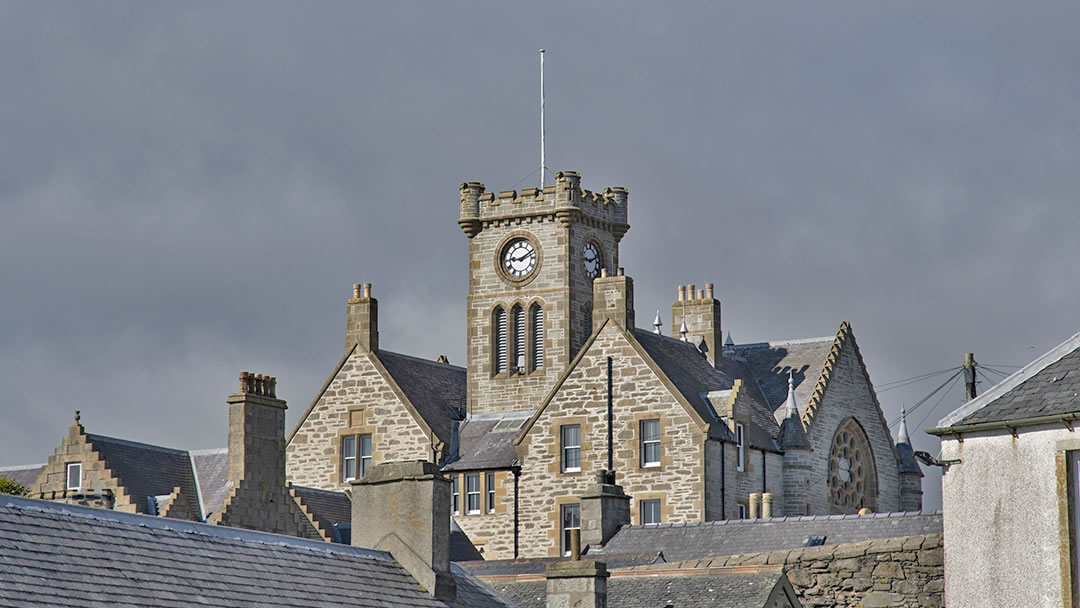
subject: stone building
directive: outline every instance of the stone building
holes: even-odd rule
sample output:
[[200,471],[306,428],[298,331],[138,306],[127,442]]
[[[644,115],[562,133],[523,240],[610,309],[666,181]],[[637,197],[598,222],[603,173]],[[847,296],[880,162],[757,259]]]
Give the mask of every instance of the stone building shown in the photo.
[[946,606],[959,607],[992,605],[1038,607],[1080,606],[1080,553],[1077,549],[1080,536],[1080,436],[1077,431],[1080,413],[1080,334],[1075,335],[942,419],[930,433],[941,437],[941,462],[945,466],[942,484],[944,521]]
[[722,343],[721,308],[712,284],[679,286],[672,308],[669,336],[664,336],[658,313],[652,330],[636,328],[633,282],[619,266],[619,248],[627,229],[628,190],[585,191],[576,172],[562,172],[550,187],[492,193],[477,181],[461,184],[459,225],[469,240],[466,357],[464,368],[387,351],[379,346],[378,305],[369,284],[356,286],[347,304],[345,353],[287,439],[287,477],[298,485],[339,492],[377,463],[421,459],[435,464],[451,479],[450,505],[455,521],[486,558],[558,556],[567,553],[572,530],[581,527],[583,500],[599,471],[617,481],[630,497],[629,516],[633,524],[690,523],[741,518],[921,510],[921,471],[904,442],[899,450],[891,437],[850,325],[844,321],[834,335],[822,338],[749,344]]

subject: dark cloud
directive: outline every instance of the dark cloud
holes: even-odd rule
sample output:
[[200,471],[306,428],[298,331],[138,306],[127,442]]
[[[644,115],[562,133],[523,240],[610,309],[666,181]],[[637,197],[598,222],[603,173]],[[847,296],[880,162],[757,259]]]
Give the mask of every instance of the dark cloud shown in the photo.
[[[582,171],[586,187],[629,186],[632,228],[623,242],[622,263],[635,278],[640,319],[668,310],[677,283],[715,281],[728,327],[738,342],[832,334],[843,319],[852,320],[873,379],[880,384],[960,364],[968,349],[987,362],[1020,366],[1078,330],[1069,306],[1078,296],[1078,160],[1077,7],[1071,3],[1020,3],[608,4],[261,4],[28,3],[0,5],[0,134],[0,383],[4,388],[0,463],[43,462],[77,408],[92,431],[195,449],[224,445],[225,398],[241,369],[276,374],[295,420],[341,354],[345,300],[353,282],[371,281],[383,303],[382,344],[398,351],[463,360],[466,240],[456,225],[458,182],[481,179],[492,189],[510,188],[538,165],[537,48],[548,49],[548,165]],[[932,382],[881,394],[889,420],[929,392]],[[911,416],[925,428],[961,402],[957,388],[931,412],[932,400]],[[937,441],[918,433],[917,447],[936,453]],[[927,477],[927,503],[937,502],[936,477]]]

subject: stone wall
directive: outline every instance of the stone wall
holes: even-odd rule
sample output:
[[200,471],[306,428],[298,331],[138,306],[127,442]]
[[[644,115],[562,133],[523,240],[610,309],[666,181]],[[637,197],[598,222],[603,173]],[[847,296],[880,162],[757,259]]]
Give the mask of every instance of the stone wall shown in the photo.
[[[103,507],[130,513],[147,513],[148,505],[143,501],[134,500],[120,484],[85,433],[84,427],[76,421],[56,448],[34,484],[26,488],[30,497]],[[81,463],[81,488],[77,491],[66,491],[67,464]]]
[[851,335],[847,332],[841,349],[837,353],[830,378],[809,425],[808,436],[813,446],[811,484],[807,495],[811,514],[830,514],[828,483],[828,460],[833,439],[838,427],[851,417],[855,418],[867,435],[876,467],[878,495],[875,512],[891,512],[900,510],[899,497],[899,474],[896,454],[887,425],[876,403],[870,386],[864,373]]
[[347,435],[372,434],[372,463],[414,460],[431,460],[433,455],[430,439],[406,408],[373,355],[358,348],[344,362],[314,406],[301,421],[289,441],[286,450],[287,479],[298,485],[340,492],[349,486],[342,478],[341,450],[343,437]]
[[[788,576],[804,607],[907,607],[938,608],[944,605],[944,579],[942,535],[934,534],[867,541],[855,543],[736,555],[696,561],[698,567],[756,565],[773,564],[784,565]],[[991,602],[983,605],[1005,605]]]
[[[597,471],[607,468],[606,385],[606,356],[614,356],[614,462],[618,482],[633,499],[630,506],[632,523],[639,523],[641,499],[661,499],[661,516],[664,523],[698,522],[703,520],[705,511],[704,433],[635,349],[622,329],[609,323],[569,375],[553,399],[528,431],[518,448],[522,469],[520,505],[521,557],[536,557],[558,555],[560,548],[559,512],[562,504],[575,503],[593,485]],[[641,467],[639,458],[639,421],[647,418],[659,418],[661,422],[661,466]],[[581,472],[563,473],[561,469],[560,425],[581,424]]]
[[513,559],[513,525],[514,517],[513,474],[508,471],[493,471],[495,478],[495,509],[493,513],[487,512],[487,471],[478,471],[481,487],[481,508],[480,513],[471,514],[466,512],[465,506],[466,496],[466,475],[471,473],[448,472],[444,474],[449,479],[457,478],[460,495],[458,499],[459,511],[453,515],[454,520],[481,553],[485,559]]

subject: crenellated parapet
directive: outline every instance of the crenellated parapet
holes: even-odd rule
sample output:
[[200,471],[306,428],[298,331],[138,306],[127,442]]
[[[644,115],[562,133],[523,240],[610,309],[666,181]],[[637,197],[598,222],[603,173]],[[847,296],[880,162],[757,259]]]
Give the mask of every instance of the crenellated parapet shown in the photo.
[[598,192],[581,189],[580,173],[572,171],[565,171],[556,174],[556,183],[542,188],[528,188],[517,191],[512,189],[489,193],[481,182],[467,182],[460,185],[461,214],[458,222],[467,236],[472,238],[487,226],[494,223],[538,218],[558,221],[567,226],[573,221],[582,221],[610,227],[620,240],[628,228],[627,219],[628,190],[623,187],[610,187]]

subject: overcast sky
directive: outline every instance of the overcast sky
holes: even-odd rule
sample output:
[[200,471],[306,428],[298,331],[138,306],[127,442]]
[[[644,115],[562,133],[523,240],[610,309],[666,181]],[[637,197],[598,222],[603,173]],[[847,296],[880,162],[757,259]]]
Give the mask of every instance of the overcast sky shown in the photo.
[[[242,369],[275,375],[293,425],[343,353],[345,300],[355,282],[372,282],[381,304],[381,345],[390,350],[463,363],[467,240],[457,225],[459,183],[478,179],[494,190],[534,184],[538,157],[538,48],[547,48],[547,165],[581,172],[584,187],[626,186],[631,228],[621,245],[622,264],[635,281],[639,323],[646,325],[660,308],[667,324],[677,284],[715,282],[725,325],[737,343],[833,335],[842,320],[851,321],[872,378],[879,385],[960,365],[967,350],[987,364],[1021,366],[1078,331],[1080,191],[1080,3],[921,2],[635,3],[511,3],[0,3],[0,465],[45,462],[79,408],[87,431],[191,450],[225,445],[227,396]],[[889,422],[929,393],[943,377],[879,394]],[[962,386],[911,415],[912,430],[928,427],[962,402]],[[937,476],[927,475],[927,507],[940,505]],[[916,431],[916,448],[938,453],[938,440]]]

